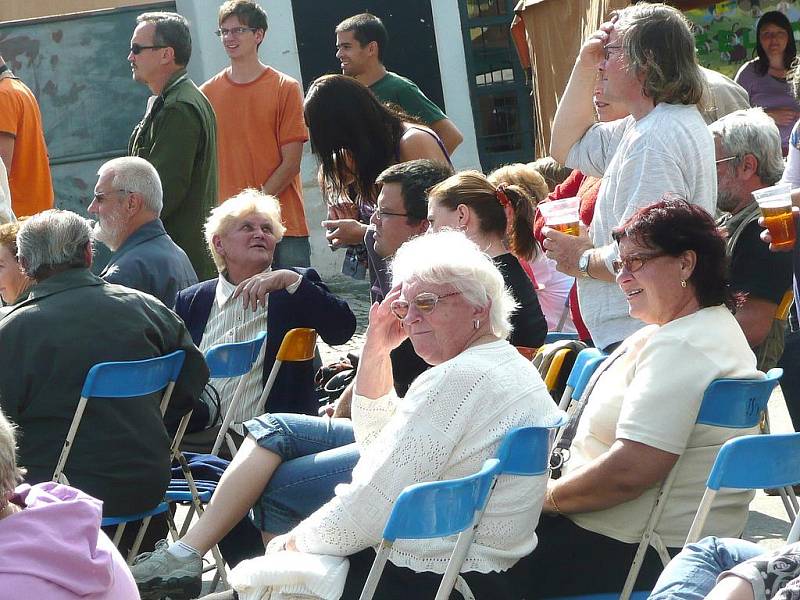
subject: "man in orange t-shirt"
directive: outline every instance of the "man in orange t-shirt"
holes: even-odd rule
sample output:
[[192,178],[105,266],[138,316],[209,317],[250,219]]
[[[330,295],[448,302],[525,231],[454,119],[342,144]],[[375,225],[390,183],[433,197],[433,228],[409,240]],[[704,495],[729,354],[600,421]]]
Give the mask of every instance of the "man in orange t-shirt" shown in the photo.
[[37,101],[30,89],[12,73],[0,55],[0,156],[8,173],[13,212],[18,216],[31,215],[52,208],[54,204],[54,197],[48,157],[43,131],[41,115]]
[[258,48],[267,33],[267,18],[263,9],[250,0],[229,0],[220,7],[218,33],[232,64],[199,87],[211,102],[217,117],[219,180],[219,197],[221,202],[248,187],[259,189],[264,193],[278,197],[286,233],[276,248],[273,269],[310,265],[309,234],[303,205],[300,166],[303,144],[308,138],[303,115],[303,94],[299,83],[289,76],[261,63],[258,56]]

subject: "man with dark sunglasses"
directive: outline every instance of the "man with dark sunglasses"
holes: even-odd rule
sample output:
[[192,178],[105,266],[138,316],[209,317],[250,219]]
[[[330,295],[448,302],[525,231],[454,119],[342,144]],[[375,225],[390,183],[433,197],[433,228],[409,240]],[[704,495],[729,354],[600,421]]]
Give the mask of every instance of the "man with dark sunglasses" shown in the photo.
[[178,14],[166,12],[152,12],[139,15],[132,38],[128,60],[131,65],[133,79],[146,85],[152,93],[143,118],[135,128],[129,141],[128,154],[146,159],[156,168],[163,184],[163,204],[162,219],[167,232],[189,257],[200,280],[210,278],[217,272],[206,250],[202,229],[209,212],[217,203],[216,119],[210,103],[189,78],[186,70],[191,54],[191,37],[186,19]]

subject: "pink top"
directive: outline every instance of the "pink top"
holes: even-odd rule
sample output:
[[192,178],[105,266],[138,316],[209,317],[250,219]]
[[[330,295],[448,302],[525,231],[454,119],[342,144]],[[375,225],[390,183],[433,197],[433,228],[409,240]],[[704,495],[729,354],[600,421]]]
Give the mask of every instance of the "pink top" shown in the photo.
[[124,560],[108,538],[100,529],[102,502],[74,488],[51,482],[45,482],[34,486],[20,485],[10,500],[24,509],[0,520],[0,600],[31,598],[54,600],[139,600],[140,596]]

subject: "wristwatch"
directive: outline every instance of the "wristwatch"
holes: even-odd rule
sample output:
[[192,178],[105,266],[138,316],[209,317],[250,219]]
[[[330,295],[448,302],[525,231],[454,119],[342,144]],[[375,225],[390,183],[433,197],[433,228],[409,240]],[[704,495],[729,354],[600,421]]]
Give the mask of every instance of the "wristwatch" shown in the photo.
[[578,261],[578,268],[580,275],[584,278],[592,278],[589,272],[590,260],[593,253],[594,248],[590,248],[582,253]]

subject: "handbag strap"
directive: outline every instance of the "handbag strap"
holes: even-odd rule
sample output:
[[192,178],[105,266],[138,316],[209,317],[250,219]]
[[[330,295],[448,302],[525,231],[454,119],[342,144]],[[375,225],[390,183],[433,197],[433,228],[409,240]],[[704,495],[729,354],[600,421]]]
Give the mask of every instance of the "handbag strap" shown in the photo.
[[570,449],[577,431],[578,426],[589,399],[598,380],[613,363],[626,352],[626,346],[623,344],[610,355],[593,374],[580,397],[569,404],[567,412],[569,417],[567,425],[562,428],[551,452],[550,461],[551,477],[555,479],[560,477],[562,467],[570,459]]

